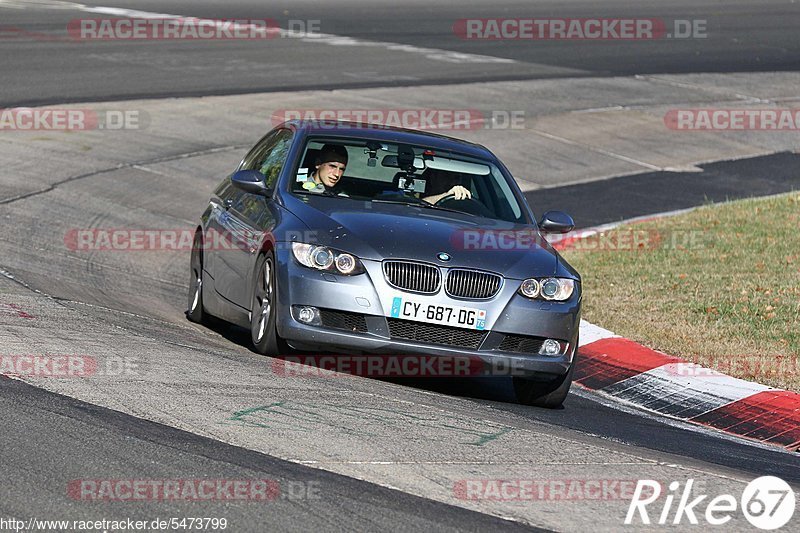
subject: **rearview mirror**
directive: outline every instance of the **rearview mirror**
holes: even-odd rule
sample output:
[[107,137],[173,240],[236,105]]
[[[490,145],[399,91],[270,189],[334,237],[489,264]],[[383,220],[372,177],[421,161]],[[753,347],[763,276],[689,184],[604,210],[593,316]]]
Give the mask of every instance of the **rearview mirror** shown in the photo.
[[265,178],[263,174],[255,170],[240,170],[231,175],[231,181],[234,186],[249,193],[265,195],[269,193],[270,189],[265,185]]
[[[398,168],[402,168],[397,155],[386,155],[382,158],[381,165],[384,167]],[[417,170],[423,170],[425,166],[421,158],[414,158],[414,168]]]
[[575,225],[571,216],[561,211],[547,211],[542,217],[538,224],[541,231],[548,233],[566,233],[574,229]]

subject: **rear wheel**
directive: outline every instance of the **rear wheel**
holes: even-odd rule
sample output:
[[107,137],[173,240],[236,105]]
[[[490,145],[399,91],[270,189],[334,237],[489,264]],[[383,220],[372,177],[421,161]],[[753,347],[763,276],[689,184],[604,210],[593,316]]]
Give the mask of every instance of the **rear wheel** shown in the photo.
[[287,346],[277,334],[276,323],[276,281],[274,256],[271,252],[261,257],[257,264],[256,275],[253,292],[251,310],[251,337],[255,351],[264,355],[275,356],[286,352]]
[[203,323],[207,320],[203,307],[203,295],[202,291],[203,279],[202,232],[197,232],[194,238],[190,262],[190,276],[188,296],[188,303],[186,315],[190,321],[198,323]]
[[565,400],[570,389],[577,361],[577,350],[569,369],[566,374],[553,380],[544,382],[523,378],[513,378],[513,386],[517,402],[521,404],[549,408],[557,408],[561,406]]

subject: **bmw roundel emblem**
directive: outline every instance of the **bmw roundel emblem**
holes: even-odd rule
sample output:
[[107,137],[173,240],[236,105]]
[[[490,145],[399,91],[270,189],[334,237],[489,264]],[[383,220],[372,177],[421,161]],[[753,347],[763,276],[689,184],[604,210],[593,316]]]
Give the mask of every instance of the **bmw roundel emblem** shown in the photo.
[[451,257],[450,255],[444,252],[441,252],[437,254],[437,258],[441,261],[445,262],[450,261]]

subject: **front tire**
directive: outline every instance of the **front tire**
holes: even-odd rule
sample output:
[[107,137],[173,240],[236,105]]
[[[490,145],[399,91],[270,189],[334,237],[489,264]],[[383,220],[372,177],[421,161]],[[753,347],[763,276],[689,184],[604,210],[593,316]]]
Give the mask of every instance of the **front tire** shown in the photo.
[[285,352],[286,346],[282,339],[278,336],[276,326],[276,280],[274,255],[270,252],[261,257],[257,263],[255,283],[254,282],[251,309],[251,339],[255,351],[263,355],[274,356],[280,355]]
[[190,321],[201,324],[205,322],[207,318],[203,306],[203,272],[202,233],[198,231],[195,235],[191,254],[190,265],[190,278],[186,316]]

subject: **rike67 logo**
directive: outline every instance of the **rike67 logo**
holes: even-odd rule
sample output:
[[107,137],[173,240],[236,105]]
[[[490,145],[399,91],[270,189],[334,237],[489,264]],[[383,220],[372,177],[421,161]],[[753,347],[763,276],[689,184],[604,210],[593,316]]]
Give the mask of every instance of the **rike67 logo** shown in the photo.
[[[624,523],[628,525],[641,521],[645,525],[651,525],[650,512],[657,511],[653,521],[660,525],[672,524],[676,525],[681,524],[684,518],[692,525],[698,525],[698,516],[704,519],[707,524],[717,526],[727,524],[739,510],[750,524],[761,530],[774,530],[782,527],[790,521],[794,513],[796,503],[794,491],[784,480],[773,476],[764,476],[751,481],[745,488],[739,500],[729,493],[716,496],[706,503],[703,511],[703,502],[710,496],[703,494],[697,495],[693,494],[694,479],[688,480],[682,490],[678,481],[674,481],[668,485],[669,491],[663,499],[663,507],[657,508],[661,504],[662,488],[659,482],[652,480],[638,480]],[[647,507],[658,501],[654,508]]]

